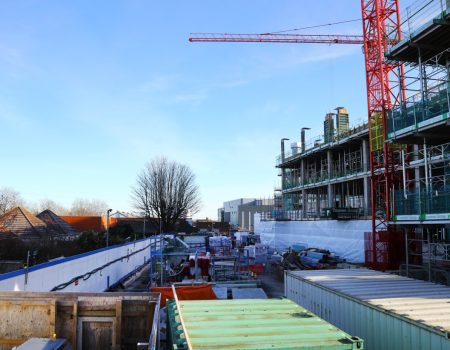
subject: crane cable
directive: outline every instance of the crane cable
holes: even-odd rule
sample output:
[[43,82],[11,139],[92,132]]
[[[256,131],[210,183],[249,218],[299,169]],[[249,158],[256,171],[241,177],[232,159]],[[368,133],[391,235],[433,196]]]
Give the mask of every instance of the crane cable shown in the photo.
[[298,31],[308,29],[323,27],[341,24],[353,22],[361,21],[361,19],[351,19],[353,20],[348,20],[336,22],[329,23],[311,26],[305,27],[296,28],[287,30],[278,31],[266,33],[267,34],[277,34],[289,32]]

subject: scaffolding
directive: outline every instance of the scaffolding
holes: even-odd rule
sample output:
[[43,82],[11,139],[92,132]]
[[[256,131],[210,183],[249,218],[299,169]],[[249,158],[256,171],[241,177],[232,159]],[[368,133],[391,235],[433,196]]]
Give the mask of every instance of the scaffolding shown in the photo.
[[403,133],[410,132],[433,122],[448,118],[448,114],[450,109],[450,49],[448,48],[436,55],[422,62],[419,49],[419,62],[410,64],[405,67],[404,79],[405,83],[406,99],[400,104],[394,107],[388,114],[388,138],[393,138]]
[[405,252],[406,256],[405,263],[400,266],[400,274],[410,277],[416,278],[443,284],[450,285],[450,229],[442,227],[415,227],[405,233]]
[[388,42],[390,46],[387,51],[388,61],[397,63],[404,68],[398,71],[399,81],[403,82],[401,100],[387,113],[387,145],[392,145],[395,159],[395,174],[402,177],[400,186],[392,187],[390,192],[393,227],[397,236],[403,236],[405,260],[400,267],[400,273],[407,276],[441,283],[450,284],[450,237],[449,233],[450,213],[450,144],[449,140],[450,80],[450,0],[419,0],[407,8],[403,18],[402,27],[403,41],[396,31]]
[[444,144],[428,146],[425,142],[423,145],[416,145],[414,150],[405,153],[405,158],[411,159],[409,163],[403,162],[404,175],[403,177],[404,189],[394,191],[394,218],[403,215],[414,215],[418,216],[417,220],[423,220],[434,217],[438,214],[446,214],[450,215],[450,142]]
[[338,153],[338,157],[334,160],[333,167],[333,178],[337,178],[344,177],[355,174],[363,172],[368,170],[363,168],[363,159],[362,150],[359,148],[355,150],[348,149]]

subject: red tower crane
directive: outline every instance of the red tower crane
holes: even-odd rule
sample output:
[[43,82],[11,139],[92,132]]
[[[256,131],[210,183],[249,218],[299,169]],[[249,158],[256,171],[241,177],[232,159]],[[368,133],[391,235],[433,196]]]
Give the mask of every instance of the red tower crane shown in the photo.
[[215,34],[211,33],[203,34],[192,34],[188,40],[192,42],[260,42],[283,43],[314,43],[337,44],[364,44],[364,50],[367,93],[370,151],[372,222],[372,231],[366,235],[366,261],[371,267],[384,269],[390,266],[392,253],[388,238],[393,235],[394,228],[390,223],[392,218],[391,201],[391,194],[398,181],[393,146],[386,142],[387,132],[387,114],[388,110],[405,100],[405,94],[403,78],[403,66],[395,62],[389,62],[384,57],[384,53],[388,50],[388,46],[401,40],[399,4],[399,0],[361,0],[363,31],[363,36],[351,35],[311,35],[289,34]]

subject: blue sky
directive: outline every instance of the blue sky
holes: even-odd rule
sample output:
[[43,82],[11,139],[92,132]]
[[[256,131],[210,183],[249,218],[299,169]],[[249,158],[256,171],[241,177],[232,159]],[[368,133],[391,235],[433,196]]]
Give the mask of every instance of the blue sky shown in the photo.
[[[274,166],[282,136],[298,141],[301,126],[311,126],[310,136],[321,134],[324,115],[339,105],[349,109],[351,121],[366,118],[365,80],[362,49],[359,45],[332,45],[188,43],[189,32],[261,33],[360,18],[360,1],[346,0],[295,1],[291,0],[163,1],[83,1],[5,0],[0,2],[0,147],[1,160],[0,185],[15,188],[30,203],[47,197],[68,206],[77,198],[95,198],[103,200],[116,210],[132,210],[130,193],[136,177],[147,161],[162,155],[190,166],[196,176],[202,194],[203,208],[197,216],[214,218],[223,201],[244,197],[270,197],[278,180]],[[361,22],[354,22],[338,26],[312,29],[301,33],[362,34]]]

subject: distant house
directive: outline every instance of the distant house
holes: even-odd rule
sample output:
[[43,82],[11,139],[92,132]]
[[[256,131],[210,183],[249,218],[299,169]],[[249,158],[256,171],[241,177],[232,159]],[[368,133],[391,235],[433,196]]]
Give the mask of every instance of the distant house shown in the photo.
[[194,222],[194,226],[201,231],[217,232],[223,234],[227,234],[231,231],[231,227],[229,223],[225,222],[220,222],[211,220],[207,218],[205,219],[198,219]]
[[24,241],[30,241],[42,239],[47,233],[46,224],[27,210],[24,208],[19,206],[8,211],[0,216],[0,233],[3,235],[20,238]]
[[37,215],[37,218],[45,223],[49,234],[54,238],[58,240],[73,240],[77,238],[80,233],[76,229],[66,222],[53,212],[48,209]]
[[[103,232],[106,230],[106,217],[100,216],[60,216],[60,218],[80,232],[90,231]],[[112,227],[112,224],[115,219],[110,219],[110,227]]]
[[111,214],[110,213],[110,218],[115,218],[119,219],[126,218],[136,218],[136,216],[134,214],[126,212],[121,211],[117,211]]

